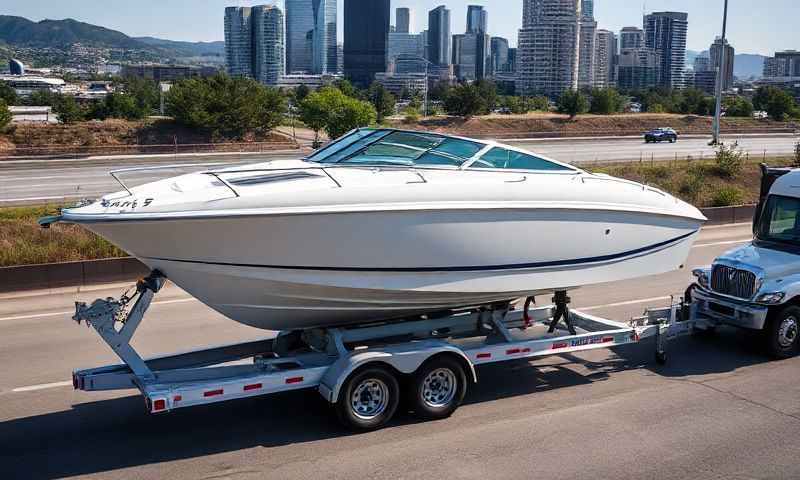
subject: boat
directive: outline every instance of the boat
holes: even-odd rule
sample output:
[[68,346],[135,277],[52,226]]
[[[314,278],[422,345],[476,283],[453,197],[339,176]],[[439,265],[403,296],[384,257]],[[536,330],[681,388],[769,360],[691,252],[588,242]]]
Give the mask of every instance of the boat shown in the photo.
[[498,142],[431,133],[382,128],[357,129],[304,158],[206,170],[129,188],[122,178],[124,172],[112,172],[124,189],[91,203],[63,210],[59,217],[42,222],[64,221],[81,225],[114,243],[213,309],[239,323],[267,330],[294,330],[385,321],[489,305],[601,283],[661,273],[681,268],[705,218],[696,208],[656,188],[598,174]]

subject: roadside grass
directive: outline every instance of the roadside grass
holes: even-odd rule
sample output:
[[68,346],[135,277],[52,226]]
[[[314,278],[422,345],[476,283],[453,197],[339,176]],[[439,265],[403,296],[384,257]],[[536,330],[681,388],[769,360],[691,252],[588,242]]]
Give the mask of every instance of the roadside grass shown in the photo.
[[57,224],[46,230],[39,227],[37,220],[40,216],[57,214],[60,207],[56,205],[0,208],[0,267],[111,258],[128,256],[128,255],[100,237],[76,225]]

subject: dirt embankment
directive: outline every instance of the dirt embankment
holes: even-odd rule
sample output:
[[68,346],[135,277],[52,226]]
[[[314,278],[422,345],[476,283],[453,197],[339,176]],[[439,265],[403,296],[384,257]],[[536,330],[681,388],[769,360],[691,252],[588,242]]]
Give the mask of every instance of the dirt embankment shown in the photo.
[[[421,120],[415,124],[406,124],[400,121],[396,121],[396,127],[435,131],[445,133],[478,137],[482,136],[495,138],[599,136],[638,135],[650,129],[662,127],[672,127],[682,134],[709,134],[712,128],[712,118],[689,115],[659,114],[624,114],[604,116],[596,115],[582,115],[572,120],[565,115],[538,113],[523,115],[493,115],[468,119],[453,117],[434,117]],[[791,132],[798,129],[800,125],[790,122],[778,122],[767,119],[735,118],[722,118],[722,133],[752,133]]]
[[226,151],[264,151],[280,148],[295,148],[296,144],[289,137],[276,133],[256,135],[234,142],[215,140],[207,133],[187,128],[165,119],[161,120],[137,122],[118,120],[84,122],[72,125],[56,125],[25,123],[13,125],[6,133],[0,135],[0,157],[51,155],[93,155],[149,153],[184,153]]

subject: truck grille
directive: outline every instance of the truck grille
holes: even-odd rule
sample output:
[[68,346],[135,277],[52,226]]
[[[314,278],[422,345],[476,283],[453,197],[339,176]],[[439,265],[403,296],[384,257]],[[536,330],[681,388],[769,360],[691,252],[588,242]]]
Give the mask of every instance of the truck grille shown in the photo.
[[744,299],[749,299],[755,294],[756,284],[756,275],[751,272],[722,265],[715,265],[712,270],[711,283],[711,289],[718,293]]

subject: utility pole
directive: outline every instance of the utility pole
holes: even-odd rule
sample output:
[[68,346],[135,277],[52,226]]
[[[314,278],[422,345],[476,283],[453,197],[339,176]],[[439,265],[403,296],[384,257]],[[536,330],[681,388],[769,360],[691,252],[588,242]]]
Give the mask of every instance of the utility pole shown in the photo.
[[713,136],[711,144],[716,145],[720,144],[721,112],[722,103],[723,77],[725,75],[726,55],[727,46],[726,37],[728,6],[728,0],[724,0],[724,5],[723,24],[721,41],[722,41],[721,53],[719,57],[719,65],[717,66],[716,85],[716,98],[715,115],[713,125]]

